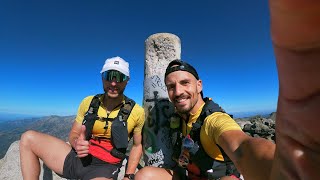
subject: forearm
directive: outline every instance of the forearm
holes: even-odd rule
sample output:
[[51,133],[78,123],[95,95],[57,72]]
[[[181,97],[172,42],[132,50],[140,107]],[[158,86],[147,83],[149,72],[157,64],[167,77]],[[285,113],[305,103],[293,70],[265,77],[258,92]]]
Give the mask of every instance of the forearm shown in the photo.
[[265,139],[259,138],[253,138],[251,137],[246,140],[242,142],[240,146],[236,149],[234,153],[232,153],[231,157],[239,170],[246,180],[255,179],[269,179],[270,171],[271,173],[272,164],[274,156],[275,146],[272,142]]
[[73,134],[75,133],[71,134],[70,132],[69,137],[69,142],[72,147],[75,148],[76,142],[77,138],[78,140],[79,135]]
[[128,161],[128,165],[127,167],[126,174],[134,174],[138,165],[139,164],[142,153],[142,144],[134,145],[136,144],[134,144],[131,149]]
[[81,124],[75,121],[72,126],[71,130],[69,134],[69,142],[72,147],[75,148],[76,141],[80,135]]
[[235,164],[237,168],[246,180],[257,179],[268,179],[270,175],[272,163],[274,158],[275,144],[268,140],[261,138],[254,138],[247,135],[243,132],[239,130],[231,130],[223,133],[219,136],[218,144],[219,144]]

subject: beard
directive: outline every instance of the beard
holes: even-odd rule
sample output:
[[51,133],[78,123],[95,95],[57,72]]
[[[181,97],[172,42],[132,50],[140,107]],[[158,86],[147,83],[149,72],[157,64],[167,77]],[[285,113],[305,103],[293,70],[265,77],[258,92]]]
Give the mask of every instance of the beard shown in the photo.
[[198,100],[199,99],[195,99],[193,102],[190,98],[190,103],[185,105],[186,106],[175,106],[176,109],[178,113],[183,114],[189,114],[192,109],[193,109],[196,104]]
[[189,113],[192,109],[193,108],[190,104],[188,107],[176,107],[177,112],[181,114],[189,114]]
[[108,97],[108,98],[112,99],[116,99],[123,96],[123,95],[125,88],[121,89],[122,88],[118,88],[117,87],[116,92],[111,92],[113,91],[108,88],[110,87],[104,87],[104,91],[105,93]]

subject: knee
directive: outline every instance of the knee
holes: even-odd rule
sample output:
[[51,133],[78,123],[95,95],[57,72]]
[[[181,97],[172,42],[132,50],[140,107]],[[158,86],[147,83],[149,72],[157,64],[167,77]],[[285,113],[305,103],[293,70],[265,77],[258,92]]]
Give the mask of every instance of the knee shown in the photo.
[[238,178],[237,177],[229,176],[223,176],[225,177],[221,177],[220,180],[237,180]]
[[141,169],[135,174],[135,178],[133,179],[137,180],[141,180],[150,179],[152,178],[152,168],[148,166],[145,167]]
[[25,132],[21,135],[20,142],[20,148],[22,147],[26,147],[30,146],[33,142],[34,141],[36,140],[37,132],[32,130],[29,130]]

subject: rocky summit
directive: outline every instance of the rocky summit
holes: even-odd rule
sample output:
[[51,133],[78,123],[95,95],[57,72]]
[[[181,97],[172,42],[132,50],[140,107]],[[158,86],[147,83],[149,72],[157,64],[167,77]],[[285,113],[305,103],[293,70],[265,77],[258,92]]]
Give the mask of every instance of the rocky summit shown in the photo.
[[[31,129],[53,135],[61,139],[66,140],[75,116],[62,117],[56,116],[50,116],[43,118],[35,119],[32,121],[28,121],[24,120],[23,123],[15,122],[14,128],[15,136],[11,136],[11,139],[6,139],[6,143],[10,142],[10,146],[2,159],[0,159],[0,179],[11,180],[22,180],[22,177],[20,167],[19,140],[19,138],[24,131]],[[275,142],[275,113],[271,113],[268,117],[256,116],[245,118],[238,118],[234,120],[240,125],[244,132],[253,137],[260,137],[268,139],[271,141]],[[59,180],[64,179],[59,176],[53,172],[44,165],[42,161],[40,161],[41,168],[40,179],[43,180]],[[119,180],[123,178],[125,169],[126,159],[123,163],[121,170],[118,177]],[[5,130],[1,129],[1,123],[0,125],[0,136],[4,134],[9,133],[9,130]],[[143,161],[141,161],[140,165],[143,166]],[[6,145],[3,143],[2,147]]]
[[275,133],[275,120],[276,116],[275,113],[271,113],[267,118],[260,116],[260,115],[247,118],[243,118],[235,119],[237,123],[241,126],[242,130],[247,134],[253,137],[259,137],[267,139],[275,143],[276,136]]

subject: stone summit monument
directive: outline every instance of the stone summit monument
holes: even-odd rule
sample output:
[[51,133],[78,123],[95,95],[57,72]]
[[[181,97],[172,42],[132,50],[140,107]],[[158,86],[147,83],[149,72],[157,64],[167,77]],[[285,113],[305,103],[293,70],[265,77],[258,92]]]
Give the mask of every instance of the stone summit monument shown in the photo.
[[169,101],[167,91],[164,82],[165,69],[169,63],[173,60],[181,58],[181,43],[179,37],[173,34],[167,33],[159,33],[149,36],[145,42],[145,56],[144,89],[143,105],[146,115],[146,120],[143,134],[144,156],[145,165],[168,168],[173,166],[174,164],[171,157],[172,155],[172,146],[169,135],[170,125],[169,120],[174,111],[174,107]]

